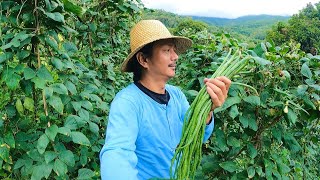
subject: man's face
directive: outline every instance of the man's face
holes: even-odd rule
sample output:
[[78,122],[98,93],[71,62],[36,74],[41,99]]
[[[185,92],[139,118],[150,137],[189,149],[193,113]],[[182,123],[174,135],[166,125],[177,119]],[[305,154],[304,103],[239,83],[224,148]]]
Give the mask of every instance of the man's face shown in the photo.
[[149,75],[150,75],[168,80],[174,76],[175,75],[176,65],[176,61],[178,60],[178,56],[176,52],[176,48],[173,40],[171,39],[167,39],[169,40],[162,40],[155,42],[154,47],[153,45],[152,55],[148,60],[148,66],[147,70]]

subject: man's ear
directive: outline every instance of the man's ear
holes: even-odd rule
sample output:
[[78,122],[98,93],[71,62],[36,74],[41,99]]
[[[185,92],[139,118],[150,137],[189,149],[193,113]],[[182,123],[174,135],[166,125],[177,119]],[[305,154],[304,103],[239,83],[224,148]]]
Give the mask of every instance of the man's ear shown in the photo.
[[140,65],[145,68],[148,68],[148,60],[144,55],[142,52],[138,52],[136,55],[137,60]]

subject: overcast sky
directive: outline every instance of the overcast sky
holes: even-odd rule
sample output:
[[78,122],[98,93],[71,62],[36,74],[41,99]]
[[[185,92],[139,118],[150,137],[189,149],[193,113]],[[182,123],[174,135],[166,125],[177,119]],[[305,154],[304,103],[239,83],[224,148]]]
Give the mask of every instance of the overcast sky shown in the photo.
[[219,17],[234,18],[245,15],[256,15],[260,14],[281,15],[292,15],[297,13],[306,6],[309,1],[313,4],[319,2],[320,0],[141,0],[147,8],[157,9],[161,9],[181,15],[194,15],[198,16]]

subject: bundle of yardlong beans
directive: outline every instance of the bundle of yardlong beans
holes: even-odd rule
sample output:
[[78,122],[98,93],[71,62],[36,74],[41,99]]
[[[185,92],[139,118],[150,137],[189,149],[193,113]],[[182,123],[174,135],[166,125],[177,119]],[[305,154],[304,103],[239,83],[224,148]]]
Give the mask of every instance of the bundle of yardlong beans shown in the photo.
[[[190,179],[194,179],[195,173],[197,169],[200,164],[202,157],[202,145],[204,137],[206,124],[206,119],[207,119],[212,106],[212,102],[210,97],[206,90],[206,85],[200,91],[192,103],[187,112],[185,116],[184,121],[182,133],[182,137],[172,160],[170,173],[172,179],[185,180]],[[230,79],[247,65],[251,57],[248,55],[241,59],[241,51],[237,50],[231,57],[231,48],[227,55],[221,64],[212,76],[211,79],[221,76],[225,76]]]

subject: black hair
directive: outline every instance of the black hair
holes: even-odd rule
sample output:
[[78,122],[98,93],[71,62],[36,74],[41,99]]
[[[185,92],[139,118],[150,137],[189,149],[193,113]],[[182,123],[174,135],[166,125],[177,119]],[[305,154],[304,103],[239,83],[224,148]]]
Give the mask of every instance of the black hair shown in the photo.
[[133,72],[133,81],[136,82],[140,80],[141,80],[144,69],[140,63],[138,61],[136,55],[137,53],[142,52],[144,57],[146,58],[150,58],[152,55],[152,51],[154,42],[153,44],[153,42],[146,45],[133,56],[131,61],[128,62],[128,67],[130,67]]

